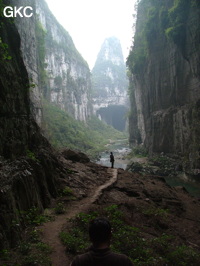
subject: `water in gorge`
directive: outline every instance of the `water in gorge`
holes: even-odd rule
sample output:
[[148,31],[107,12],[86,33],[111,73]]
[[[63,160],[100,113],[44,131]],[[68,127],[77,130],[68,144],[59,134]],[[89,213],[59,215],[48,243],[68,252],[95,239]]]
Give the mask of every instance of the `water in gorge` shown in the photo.
[[[100,154],[100,159],[96,162],[99,164],[109,167],[111,166],[110,159],[110,152],[113,152],[115,158],[115,162],[114,167],[117,168],[121,168],[125,170],[127,166],[130,162],[130,160],[126,159],[126,155],[132,150],[129,147],[128,141],[127,139],[125,140],[119,140],[114,143],[109,144],[106,146],[105,151]],[[169,185],[173,187],[177,186],[181,186],[185,188],[192,196],[199,197],[200,199],[200,177],[192,177],[184,173],[180,173],[180,174],[176,176],[164,177],[166,181]],[[135,157],[131,159],[131,162],[136,161],[134,162],[145,163],[145,159]]]
[[121,168],[125,170],[129,161],[126,158],[125,160],[125,156],[132,150],[129,147],[128,140],[126,139],[122,140],[119,140],[114,143],[108,144],[106,147],[105,151],[100,154],[100,159],[96,162],[99,164],[110,167],[111,166],[110,159],[110,152],[113,152],[115,159],[114,167],[117,168]]

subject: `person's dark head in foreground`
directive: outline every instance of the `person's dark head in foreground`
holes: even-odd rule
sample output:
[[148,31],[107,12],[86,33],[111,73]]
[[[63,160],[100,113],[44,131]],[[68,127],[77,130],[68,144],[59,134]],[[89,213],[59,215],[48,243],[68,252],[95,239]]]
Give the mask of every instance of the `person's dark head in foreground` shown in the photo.
[[96,218],[90,222],[89,229],[89,233],[90,239],[93,244],[94,247],[97,248],[104,248],[109,246],[110,245],[111,233],[111,225],[109,221],[105,218]]
[[133,266],[132,262],[131,261],[126,255],[120,254],[115,253],[110,250],[110,241],[112,233],[111,232],[111,225],[109,221],[105,218],[97,218],[93,220],[92,220],[89,225],[89,233],[90,239],[93,245],[88,252],[85,253],[81,255],[76,256],[71,264],[71,266]]

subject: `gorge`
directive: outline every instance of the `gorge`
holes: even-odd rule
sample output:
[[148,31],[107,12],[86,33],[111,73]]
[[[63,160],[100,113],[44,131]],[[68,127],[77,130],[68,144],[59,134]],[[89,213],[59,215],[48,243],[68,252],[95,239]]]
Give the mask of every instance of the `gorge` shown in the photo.
[[[114,169],[93,163],[83,152],[70,150],[68,145],[76,143],[91,148],[91,140],[95,134],[89,121],[94,111],[103,120],[122,131],[126,126],[126,122],[115,124],[115,117],[122,119],[120,107],[124,115],[129,106],[126,91],[127,81],[125,75],[126,69],[121,55],[119,41],[114,38],[106,39],[93,70],[93,81],[88,65],[76,49],[70,36],[58,23],[43,0],[18,0],[17,6],[31,5],[35,12],[32,18],[17,18],[13,21],[0,15],[0,247],[0,265],[52,265],[70,265],[74,255],[83,252],[89,242],[85,238],[86,227],[89,221],[98,215],[105,215],[113,222],[113,246],[117,252],[127,254],[135,265],[199,265],[200,240],[199,236],[200,206],[199,197],[191,197],[183,187],[171,188],[161,176],[146,172],[130,172],[123,169]],[[133,46],[127,61],[128,68],[130,105],[129,128],[131,145],[144,145],[150,156],[157,154],[161,159],[166,155],[178,161],[182,170],[198,177],[200,167],[199,162],[199,97],[200,59],[199,42],[200,38],[199,21],[200,8],[199,1],[177,0],[141,0],[138,7],[137,27]],[[54,149],[43,134],[44,112],[45,104],[52,108],[48,115],[50,120],[54,121],[59,130],[52,129],[58,135],[64,130],[66,138],[72,129],[73,140],[69,139],[60,150]],[[96,119],[94,123],[101,136],[109,128]],[[74,128],[73,119],[80,122],[86,129],[88,142],[83,142],[83,127]],[[16,5],[15,0],[1,0],[0,11],[4,5]],[[94,80],[96,85],[103,80],[103,86],[92,88]],[[62,127],[57,123],[58,117],[63,123]],[[110,56],[116,50],[118,55]],[[43,223],[44,228],[37,228]],[[52,250],[47,255],[46,250]],[[107,140],[113,141],[107,136]]]

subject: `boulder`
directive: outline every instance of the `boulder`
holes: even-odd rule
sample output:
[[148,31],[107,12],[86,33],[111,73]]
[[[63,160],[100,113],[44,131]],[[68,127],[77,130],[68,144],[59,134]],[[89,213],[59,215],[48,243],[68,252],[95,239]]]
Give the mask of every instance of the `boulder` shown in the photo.
[[69,160],[74,161],[72,162],[77,162],[86,163],[90,162],[90,160],[87,155],[83,153],[78,151],[74,151],[70,149],[65,149],[61,151],[62,156],[66,159]]

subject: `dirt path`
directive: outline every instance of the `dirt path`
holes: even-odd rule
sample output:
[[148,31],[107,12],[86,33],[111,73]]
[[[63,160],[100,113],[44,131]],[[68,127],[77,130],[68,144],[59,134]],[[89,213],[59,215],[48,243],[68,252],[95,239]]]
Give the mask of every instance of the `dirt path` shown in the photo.
[[112,185],[117,179],[117,169],[114,169],[108,168],[107,172],[111,175],[111,179],[109,181],[93,190],[89,196],[77,202],[72,203],[66,214],[62,215],[56,216],[55,220],[47,223],[42,226],[41,227],[42,232],[43,236],[43,241],[52,247],[53,251],[51,255],[52,265],[53,266],[60,266],[69,265],[70,262],[69,262],[65,252],[65,248],[60,241],[59,237],[59,233],[61,232],[63,226],[66,222],[66,219],[72,218],[73,217],[79,213],[82,212],[86,211],[90,206],[92,204],[96,201],[103,192],[103,190]]

